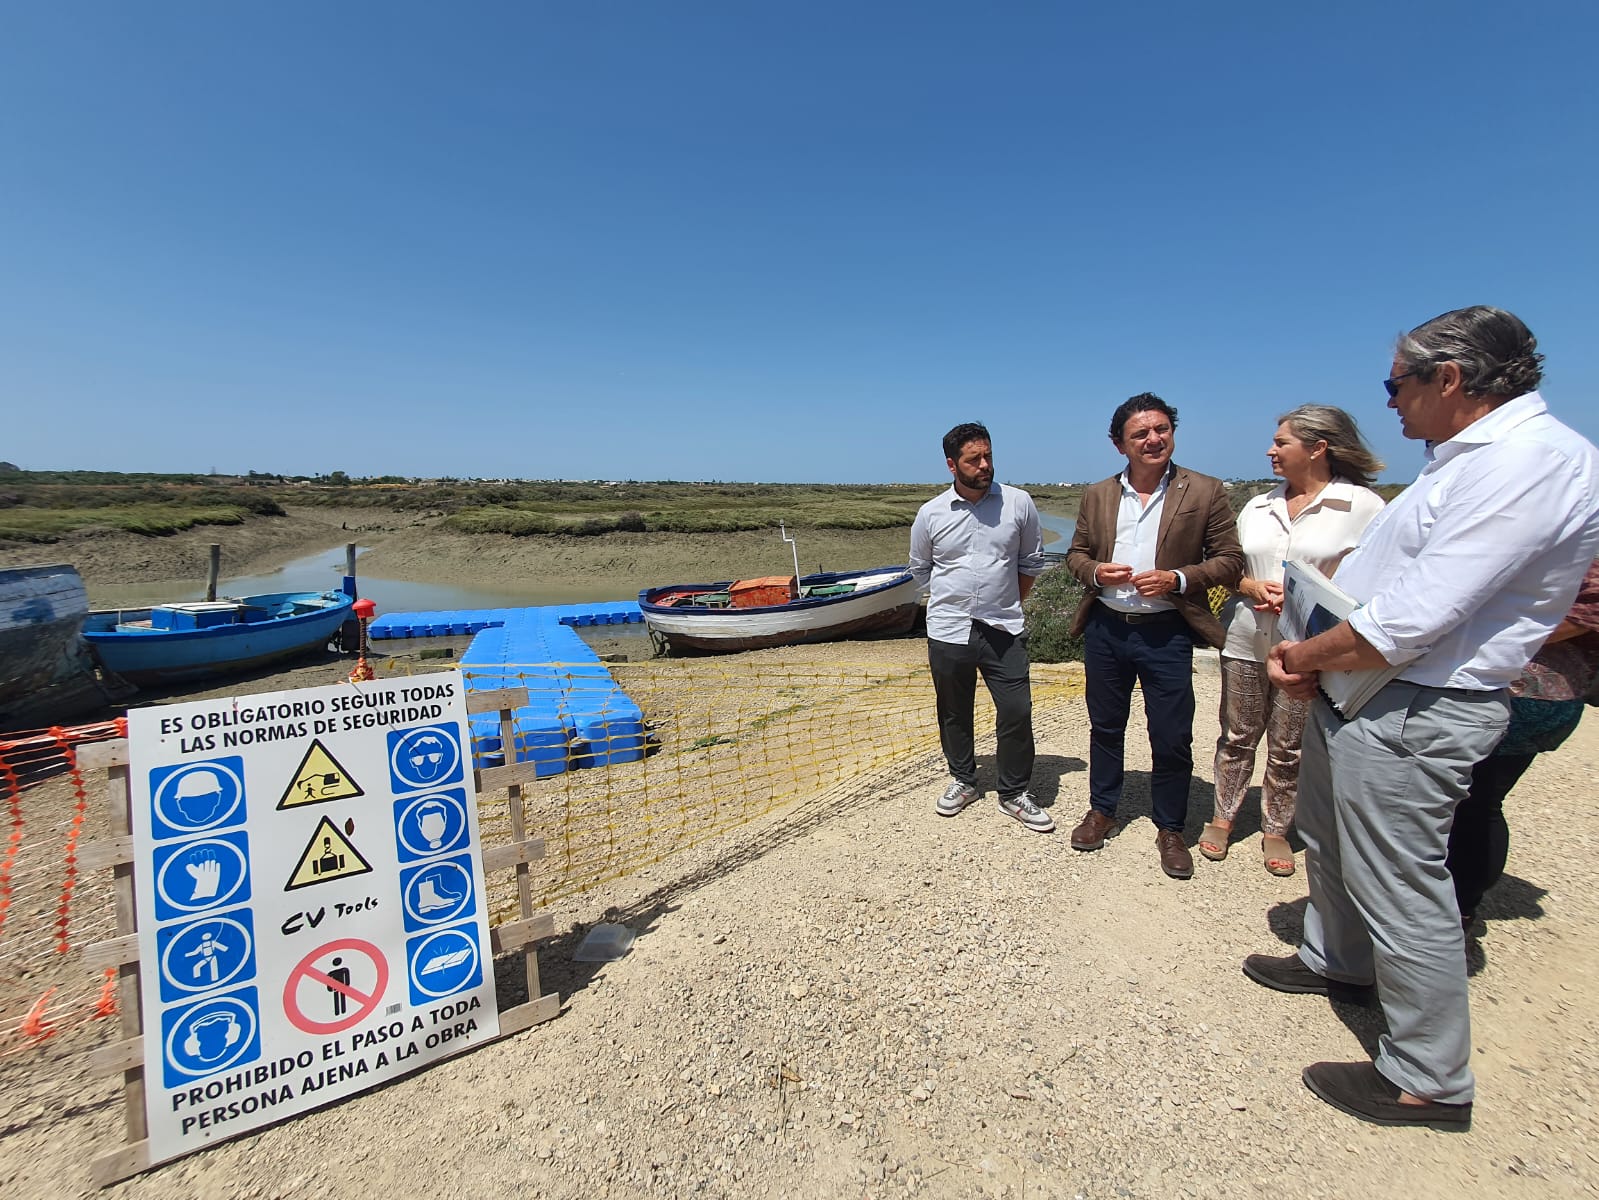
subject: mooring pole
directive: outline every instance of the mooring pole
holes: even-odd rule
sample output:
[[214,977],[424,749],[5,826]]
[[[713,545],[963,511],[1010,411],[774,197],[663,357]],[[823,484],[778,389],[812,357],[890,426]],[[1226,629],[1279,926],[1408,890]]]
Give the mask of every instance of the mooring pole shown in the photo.
[[205,600],[212,602],[216,600],[219,579],[221,544],[211,544],[209,550],[209,566]]
[[359,623],[359,655],[357,664],[350,674],[349,679],[352,683],[368,681],[375,679],[375,674],[367,659],[367,628],[369,622],[375,614],[375,603],[368,599],[360,599],[352,606]]

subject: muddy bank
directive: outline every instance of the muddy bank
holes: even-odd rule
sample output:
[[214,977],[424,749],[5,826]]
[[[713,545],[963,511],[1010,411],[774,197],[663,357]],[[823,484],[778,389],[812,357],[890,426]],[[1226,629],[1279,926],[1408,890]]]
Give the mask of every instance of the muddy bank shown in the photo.
[[[574,597],[632,598],[643,587],[675,582],[702,582],[792,572],[794,555],[776,530],[724,534],[616,533],[593,537],[462,535],[437,528],[437,519],[376,510],[294,509],[285,517],[253,517],[238,526],[205,526],[158,538],[105,529],[81,531],[50,544],[0,542],[0,567],[62,562],[75,564],[88,589],[92,606],[113,606],[126,601],[118,589],[172,584],[175,592],[205,581],[211,543],[223,545],[223,577],[262,573],[302,557],[356,541],[364,548],[359,573],[412,582],[517,589],[535,580],[539,592],[557,593],[569,588]],[[905,562],[908,551],[909,529],[800,532],[798,549],[801,572],[866,568]]]
[[[361,559],[364,572],[424,583],[471,583],[490,586],[516,586],[534,580],[541,589],[558,589],[563,581],[591,593],[608,592],[619,598],[632,598],[643,587],[676,582],[707,582],[764,575],[788,575],[793,569],[793,553],[775,530],[719,534],[615,533],[588,538],[457,534],[436,528],[418,528],[388,536]],[[859,569],[905,562],[908,553],[909,529],[861,531],[801,531],[798,546],[800,572]]]
[[371,547],[418,518],[405,514],[379,513],[369,510],[293,509],[284,517],[251,517],[237,526],[200,526],[167,536],[148,536],[110,529],[89,529],[67,535],[52,543],[0,542],[0,567],[69,562],[77,568],[88,590],[91,606],[113,606],[121,601],[115,589],[135,585],[173,584],[174,592],[203,583],[207,577],[210,544],[221,544],[223,577],[268,571],[302,556],[353,541]]

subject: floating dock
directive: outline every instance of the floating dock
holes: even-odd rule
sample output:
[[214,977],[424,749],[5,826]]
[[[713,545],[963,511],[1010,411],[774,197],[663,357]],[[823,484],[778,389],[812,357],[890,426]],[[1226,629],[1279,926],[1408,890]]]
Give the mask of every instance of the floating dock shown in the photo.
[[[525,608],[388,614],[370,623],[367,637],[380,639],[472,636],[473,640],[460,657],[459,666],[468,692],[525,687],[530,701],[512,712],[512,762],[532,762],[539,778],[573,769],[636,761],[645,755],[643,712],[615,682],[595,652],[575,633],[575,627],[642,622],[636,601]],[[498,716],[480,712],[470,720],[474,767],[502,766],[507,760]]]
[[413,638],[474,635],[485,630],[525,620],[527,614],[540,614],[540,618],[571,627],[636,623],[642,623],[643,617],[636,601],[614,601],[528,608],[509,608],[485,610],[447,610],[427,612],[387,614],[374,619],[368,626],[368,639]]

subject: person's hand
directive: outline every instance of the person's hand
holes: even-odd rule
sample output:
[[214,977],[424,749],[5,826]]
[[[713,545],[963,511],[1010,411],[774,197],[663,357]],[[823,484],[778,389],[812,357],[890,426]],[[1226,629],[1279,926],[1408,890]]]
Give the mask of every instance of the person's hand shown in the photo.
[[1133,571],[1130,565],[1117,563],[1100,563],[1096,570],[1095,577],[1096,583],[1100,586],[1115,586],[1125,584],[1131,581],[1133,577]]
[[1159,597],[1175,591],[1178,585],[1178,578],[1176,572],[1162,569],[1155,569],[1132,576],[1130,581],[1142,597]]
[[1298,643],[1285,640],[1274,645],[1268,654],[1267,665],[1268,677],[1271,685],[1292,698],[1300,700],[1308,700],[1314,697],[1317,690],[1318,672],[1297,673],[1289,671],[1285,665],[1285,656],[1288,649]]
[[1255,611],[1281,614],[1284,593],[1282,583],[1267,581],[1252,581],[1254,585],[1254,593],[1252,598],[1256,600]]

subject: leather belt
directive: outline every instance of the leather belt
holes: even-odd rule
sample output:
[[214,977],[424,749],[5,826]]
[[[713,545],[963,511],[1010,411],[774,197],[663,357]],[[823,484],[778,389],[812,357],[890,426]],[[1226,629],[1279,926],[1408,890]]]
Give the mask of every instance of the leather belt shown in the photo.
[[1100,613],[1130,625],[1141,624],[1173,619],[1183,620],[1182,614],[1174,609],[1149,612],[1125,612],[1101,603],[1099,607]]

